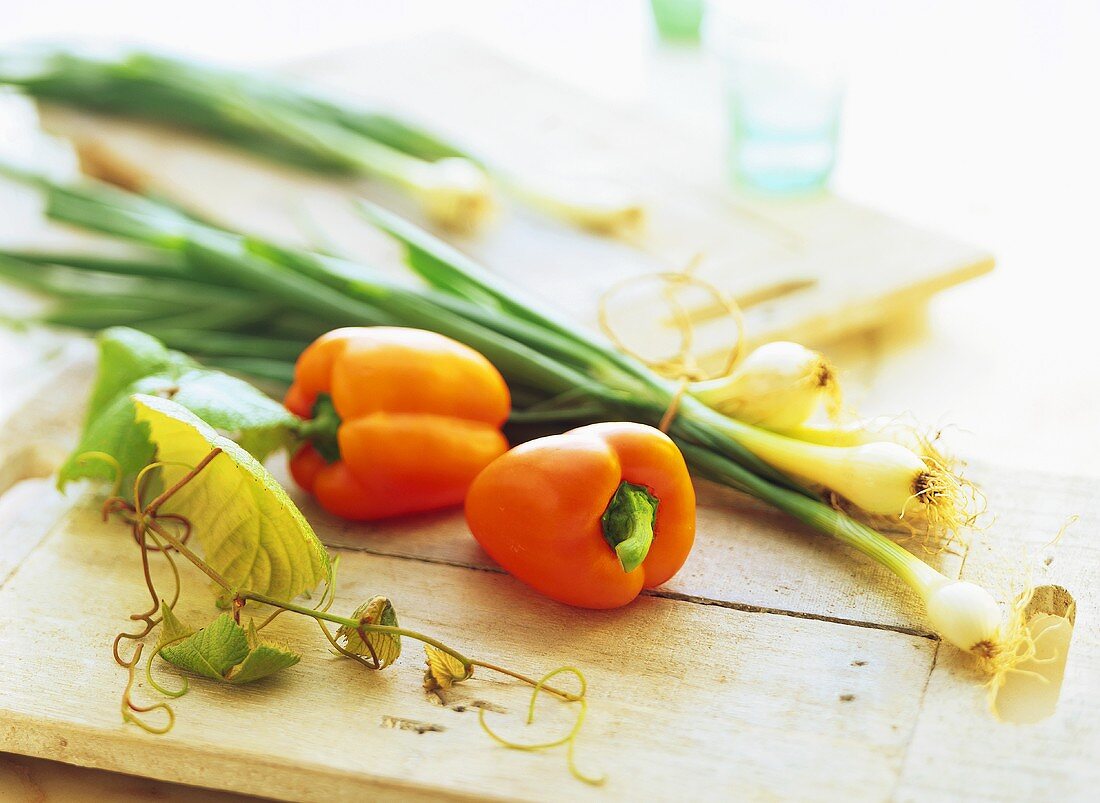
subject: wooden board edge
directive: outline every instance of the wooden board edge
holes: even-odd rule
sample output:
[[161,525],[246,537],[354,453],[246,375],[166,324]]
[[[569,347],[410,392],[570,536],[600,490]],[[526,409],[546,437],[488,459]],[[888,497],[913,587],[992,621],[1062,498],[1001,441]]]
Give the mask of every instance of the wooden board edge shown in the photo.
[[[153,750],[146,754],[134,754],[128,739],[119,732],[106,734],[93,728],[70,723],[50,722],[43,731],[42,721],[0,710],[0,751],[61,762],[70,765],[113,772],[201,788],[203,776],[209,774],[222,780],[218,790],[288,801],[321,801],[363,799],[386,801],[429,801],[444,798],[456,800],[484,800],[484,795],[467,795],[443,787],[428,789],[416,784],[403,784],[388,779],[351,773],[335,777],[325,768],[288,767],[280,763],[278,757],[245,766],[232,755],[217,749],[191,748],[202,752],[203,766],[192,774],[176,772],[157,762]],[[73,748],[73,744],[92,738],[109,749],[99,750],[99,755],[111,755],[109,761]]]
[[873,306],[857,305],[853,308],[803,319],[796,325],[768,331],[766,338],[749,339],[750,346],[756,346],[771,340],[781,340],[817,344],[828,344],[871,330],[886,327],[903,315],[910,315],[924,308],[939,293],[991,273],[997,263],[992,253],[983,252],[972,262],[884,296]]

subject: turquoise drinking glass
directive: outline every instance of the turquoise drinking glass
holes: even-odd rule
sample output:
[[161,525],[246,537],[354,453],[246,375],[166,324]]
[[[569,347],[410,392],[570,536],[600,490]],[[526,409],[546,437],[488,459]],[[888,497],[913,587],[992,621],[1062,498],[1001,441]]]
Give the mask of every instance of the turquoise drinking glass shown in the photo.
[[766,29],[737,27],[719,20],[712,7],[708,21],[707,44],[716,53],[722,69],[728,134],[728,161],[730,178],[736,185],[771,193],[806,193],[825,189],[836,162],[844,89],[841,68],[828,51],[828,45],[810,31],[797,29],[794,23]]
[[661,38],[667,41],[691,43],[698,42],[704,11],[704,0],[650,0],[654,20]]

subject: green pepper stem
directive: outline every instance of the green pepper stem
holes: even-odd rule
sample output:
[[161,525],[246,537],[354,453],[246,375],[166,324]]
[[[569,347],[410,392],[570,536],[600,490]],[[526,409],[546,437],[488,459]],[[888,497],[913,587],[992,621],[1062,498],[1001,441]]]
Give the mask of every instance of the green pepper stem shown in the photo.
[[304,421],[297,427],[299,436],[309,441],[323,458],[330,464],[340,460],[340,452],[338,442],[338,430],[342,422],[340,415],[336,410],[330,394],[319,394],[312,408],[312,418]]
[[616,553],[624,571],[630,573],[639,567],[645,559],[653,541],[656,516],[659,500],[644,486],[622,481],[612,497],[601,519],[604,538]]

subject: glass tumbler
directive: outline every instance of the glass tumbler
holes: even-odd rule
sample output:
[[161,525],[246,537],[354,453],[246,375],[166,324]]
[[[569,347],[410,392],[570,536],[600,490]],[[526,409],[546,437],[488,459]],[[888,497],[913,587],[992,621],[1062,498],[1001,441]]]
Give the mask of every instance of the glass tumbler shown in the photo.
[[844,87],[840,66],[828,56],[825,45],[788,28],[778,25],[765,30],[720,23],[708,31],[708,43],[716,53],[722,70],[728,133],[728,162],[732,181],[737,185],[772,193],[803,193],[825,188],[836,161]]

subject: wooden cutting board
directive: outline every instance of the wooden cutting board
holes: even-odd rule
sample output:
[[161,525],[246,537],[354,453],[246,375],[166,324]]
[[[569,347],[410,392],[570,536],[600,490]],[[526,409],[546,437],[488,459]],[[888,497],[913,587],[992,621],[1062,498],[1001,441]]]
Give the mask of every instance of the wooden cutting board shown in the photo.
[[[535,674],[563,664],[579,666],[588,676],[591,710],[577,756],[582,768],[610,776],[601,790],[585,786],[568,776],[562,752],[522,753],[495,746],[479,729],[475,712],[485,706],[494,725],[521,739],[543,738],[569,727],[568,710],[544,700],[537,725],[523,729],[524,688],[483,674],[438,698],[421,690],[422,652],[414,645],[385,673],[370,673],[329,653],[315,629],[283,616],[276,635],[304,653],[302,662],[275,680],[232,689],[194,678],[190,694],[175,702],[178,722],[170,734],[154,737],[120,721],[119,704],[125,677],[109,656],[111,638],[144,601],[138,555],[124,528],[100,521],[96,493],[59,496],[41,475],[51,466],[38,450],[46,425],[55,444],[76,433],[87,382],[88,354],[62,352],[44,366],[36,391],[6,411],[5,464],[34,455],[40,461],[4,476],[31,476],[0,492],[0,750],[191,784],[290,799],[436,799],[444,797],[531,799],[657,799],[711,798],[824,800],[1031,799],[1085,800],[1100,778],[1094,754],[1100,745],[1100,627],[1095,616],[1100,568],[1100,502],[1090,481],[976,468],[998,518],[966,556],[941,555],[943,570],[1000,588],[1007,564],[1032,556],[1035,583],[1065,586],[1080,607],[1059,705],[1050,719],[1028,726],[999,723],[989,714],[980,681],[962,656],[932,638],[911,594],[878,566],[736,494],[700,482],[699,543],[681,574],[619,612],[585,612],[549,602],[497,570],[467,534],[460,514],[444,513],[369,526],[335,522],[300,497],[304,510],[342,565],[335,610],[348,611],[375,592],[391,596],[404,624],[427,631],[473,654]],[[204,579],[188,569],[180,612],[197,623],[216,616]],[[1054,549],[1043,549],[1071,511],[1082,517]],[[157,699],[141,681],[140,700]]]
[[[476,709],[489,705],[493,724],[520,738],[539,738],[567,727],[569,711],[546,700],[529,735],[519,722],[527,694],[520,686],[482,675],[437,700],[420,690],[422,655],[414,644],[386,673],[369,674],[328,654],[315,631],[283,617],[278,634],[304,653],[301,664],[262,686],[229,690],[198,679],[177,705],[178,727],[158,738],[121,723],[118,706],[125,677],[110,659],[109,642],[143,595],[135,549],[121,528],[99,522],[94,495],[57,496],[45,478],[74,436],[91,371],[87,348],[50,340],[20,343],[0,364],[0,749],[191,784],[291,799],[564,798],[913,799],[1086,799],[1098,783],[1100,630],[1095,614],[1100,568],[1100,502],[1088,480],[975,468],[999,517],[966,555],[940,555],[943,571],[1000,587],[1010,563],[1035,555],[1034,583],[1064,585],[1078,600],[1077,626],[1055,715],[1033,726],[1001,724],[989,715],[976,677],[961,657],[932,638],[911,594],[879,567],[737,495],[700,483],[699,541],[688,564],[674,580],[621,612],[595,613],[568,609],[537,597],[493,567],[454,513],[417,517],[384,525],[348,526],[301,502],[342,565],[337,610],[348,611],[374,592],[390,595],[405,622],[483,657],[536,674],[567,662],[583,669],[590,681],[590,717],[577,750],[581,768],[610,775],[598,791],[569,778],[562,753],[522,754],[495,746],[477,727]],[[586,152],[605,157],[653,201],[653,229],[639,247],[581,235],[523,210],[507,207],[493,231],[459,245],[586,318],[600,289],[623,275],[680,265],[699,249],[708,253],[707,274],[738,294],[810,275],[817,283],[751,310],[749,324],[758,337],[789,336],[813,342],[884,319],[990,264],[983,253],[829,197],[782,204],[731,196],[720,185],[716,154],[693,147],[691,135],[586,100],[462,43],[440,40],[303,64],[303,72],[450,127],[476,147],[567,162]],[[347,211],[346,194],[359,191],[409,210],[368,183],[343,188],[257,163],[187,138],[84,118],[54,119],[78,137],[88,158],[244,227],[305,242],[323,238],[351,253],[391,260],[395,256]],[[205,583],[188,571],[182,612],[199,622],[214,616]],[[1082,517],[1054,549],[1043,549],[1071,512]],[[0,228],[23,235],[28,227],[6,214]]]
[[[815,344],[881,323],[920,305],[939,290],[989,271],[993,263],[989,253],[829,195],[777,200],[736,194],[726,186],[721,148],[654,115],[608,107],[529,71],[473,43],[440,34],[292,65],[288,70],[343,95],[404,114],[522,174],[533,169],[570,176],[590,174],[591,165],[642,200],[650,213],[646,234],[630,244],[587,234],[505,201],[495,226],[473,238],[444,234],[496,270],[594,325],[599,297],[608,287],[629,276],[682,269],[698,257],[697,275],[747,303],[747,334],[752,343],[784,338]],[[75,141],[86,167],[130,185],[149,189],[240,228],[390,265],[396,262],[393,245],[373,231],[350,209],[348,198],[363,194],[418,220],[416,205],[371,182],[334,182],[242,156],[237,152],[179,132],[48,107],[43,115],[48,128]],[[713,302],[702,296],[695,310],[698,355],[713,365],[722,362],[730,341],[731,325],[714,315]],[[654,327],[672,324],[640,315],[616,322],[627,342],[652,343]]]

